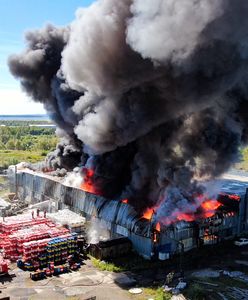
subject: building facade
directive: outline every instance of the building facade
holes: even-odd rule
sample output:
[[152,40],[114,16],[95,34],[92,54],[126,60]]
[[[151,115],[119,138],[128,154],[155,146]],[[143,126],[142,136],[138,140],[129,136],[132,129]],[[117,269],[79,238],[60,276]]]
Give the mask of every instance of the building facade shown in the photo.
[[109,232],[111,237],[123,236],[127,237],[131,240],[133,247],[139,254],[148,259],[154,258],[166,259],[175,253],[182,251],[188,251],[199,246],[218,243],[225,239],[232,238],[248,231],[248,220],[247,189],[248,183],[244,183],[227,180],[222,180],[221,185],[221,192],[218,200],[223,204],[211,218],[207,218],[192,222],[181,221],[167,226],[162,226],[157,230],[152,217],[150,221],[142,218],[134,209],[130,204],[115,200],[106,199],[100,196],[91,194],[80,189],[64,185],[61,181],[42,173],[37,173],[26,169],[16,171],[16,167],[9,168],[9,177],[12,190],[18,194],[19,199],[25,200],[33,204],[44,201],[49,201],[51,210],[61,209],[67,207],[76,212],[81,214],[89,220],[93,217],[98,219]]

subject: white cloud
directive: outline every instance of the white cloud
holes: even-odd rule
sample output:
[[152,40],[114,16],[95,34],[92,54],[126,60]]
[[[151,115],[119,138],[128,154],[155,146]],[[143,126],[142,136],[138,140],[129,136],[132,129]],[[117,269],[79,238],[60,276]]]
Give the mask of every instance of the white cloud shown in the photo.
[[33,102],[33,101],[26,96],[21,90],[14,88],[13,89],[9,88],[3,88],[1,89],[0,90],[0,115],[7,114],[42,114],[46,113],[44,109],[42,104]]

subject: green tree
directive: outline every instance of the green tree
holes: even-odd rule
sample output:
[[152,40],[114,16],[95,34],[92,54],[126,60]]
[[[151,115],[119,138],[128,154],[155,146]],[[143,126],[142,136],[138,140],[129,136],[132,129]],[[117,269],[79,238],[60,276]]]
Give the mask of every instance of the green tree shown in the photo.
[[11,140],[10,138],[6,144],[6,149],[15,150],[15,146],[16,142],[15,139],[12,138]]
[[5,145],[1,140],[0,142],[0,150],[4,150],[5,149]]

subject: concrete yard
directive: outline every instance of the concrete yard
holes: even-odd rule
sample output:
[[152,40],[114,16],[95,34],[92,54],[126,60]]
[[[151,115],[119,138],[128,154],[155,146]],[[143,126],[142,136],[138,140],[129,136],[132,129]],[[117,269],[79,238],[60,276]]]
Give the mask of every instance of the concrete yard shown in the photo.
[[0,277],[0,290],[1,292],[0,297],[9,296],[11,300],[27,300],[25,299],[35,300],[54,299],[52,300],[74,299],[72,300],[80,299],[85,300],[95,296],[96,299],[103,300],[113,299],[120,300],[131,299],[128,289],[133,282],[129,277],[122,273],[115,273],[104,271],[100,271],[94,268],[88,259],[86,264],[82,266],[80,270],[38,281],[32,281],[29,277],[29,273],[16,268],[14,264],[12,264],[12,271],[11,269],[8,276]]
[[[157,288],[161,288],[165,282],[166,274],[179,264],[177,259],[173,261],[161,262],[149,262],[136,259],[130,256],[128,260],[126,257],[117,259],[116,265],[121,262],[133,260],[132,264],[133,268],[127,268],[128,271],[115,273],[116,272],[102,271],[95,267],[90,259],[85,260],[80,270],[38,281],[32,281],[29,277],[29,271],[25,272],[18,268],[12,263],[10,267],[9,276],[0,277],[0,298],[4,296],[9,296],[11,300],[41,300],[45,299],[62,300],[66,299],[75,300],[85,300],[89,299],[104,300],[114,299],[117,300],[136,300],[159,299],[155,296]],[[196,299],[198,300],[205,299],[209,300],[236,299],[248,300],[248,271],[247,264],[242,262],[248,262],[248,246],[242,247],[237,247],[231,241],[223,247],[218,246],[205,248],[186,254],[184,260],[185,279],[188,284],[187,288],[181,292],[182,295],[175,295],[173,299],[195,299],[189,296],[196,292],[207,293],[207,297]],[[142,293],[135,295],[131,295],[128,290],[132,287],[137,287],[142,289]],[[206,251],[208,254],[208,260],[202,260],[206,255]]]

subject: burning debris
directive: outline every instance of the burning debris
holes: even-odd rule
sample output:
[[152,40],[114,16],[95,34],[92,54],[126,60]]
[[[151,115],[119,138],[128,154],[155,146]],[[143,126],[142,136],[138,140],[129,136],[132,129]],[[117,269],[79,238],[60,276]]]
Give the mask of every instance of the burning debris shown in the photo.
[[[147,219],[154,218],[165,225],[180,220],[192,221],[196,218],[211,216],[221,204],[212,197],[217,195],[197,196],[208,193],[200,182],[217,177],[237,160],[240,145],[247,143],[247,52],[248,4],[241,0],[199,0],[191,2],[184,0],[167,1],[153,0],[98,0],[89,7],[76,10],[76,18],[68,27],[60,28],[49,25],[40,30],[26,33],[27,49],[19,55],[12,55],[9,59],[9,66],[13,75],[20,80],[22,87],[33,100],[43,103],[49,114],[56,124],[61,141],[56,150],[48,156],[45,168],[55,170],[65,168],[68,172],[79,166],[82,170],[82,189],[110,198],[126,199]],[[150,206],[155,212],[148,210]]]
[[175,222],[182,221],[186,221],[191,222],[197,219],[203,219],[208,218],[213,216],[218,208],[223,205],[217,200],[213,199],[207,199],[203,194],[198,196],[194,196],[194,201],[191,205],[186,208],[184,208],[184,212],[181,211],[180,207],[176,210],[175,208],[174,212],[165,214],[166,216],[164,217],[160,215],[162,210],[163,215],[167,209],[166,204],[167,206],[167,201],[161,201],[158,205],[158,202],[154,207],[146,209],[142,217],[148,220],[158,220],[164,225],[168,225]]
[[93,175],[94,177],[94,170],[85,168],[83,170],[84,177],[83,175],[83,182],[80,187],[85,191],[88,192],[95,194],[100,194],[100,191],[97,190],[94,184]]

